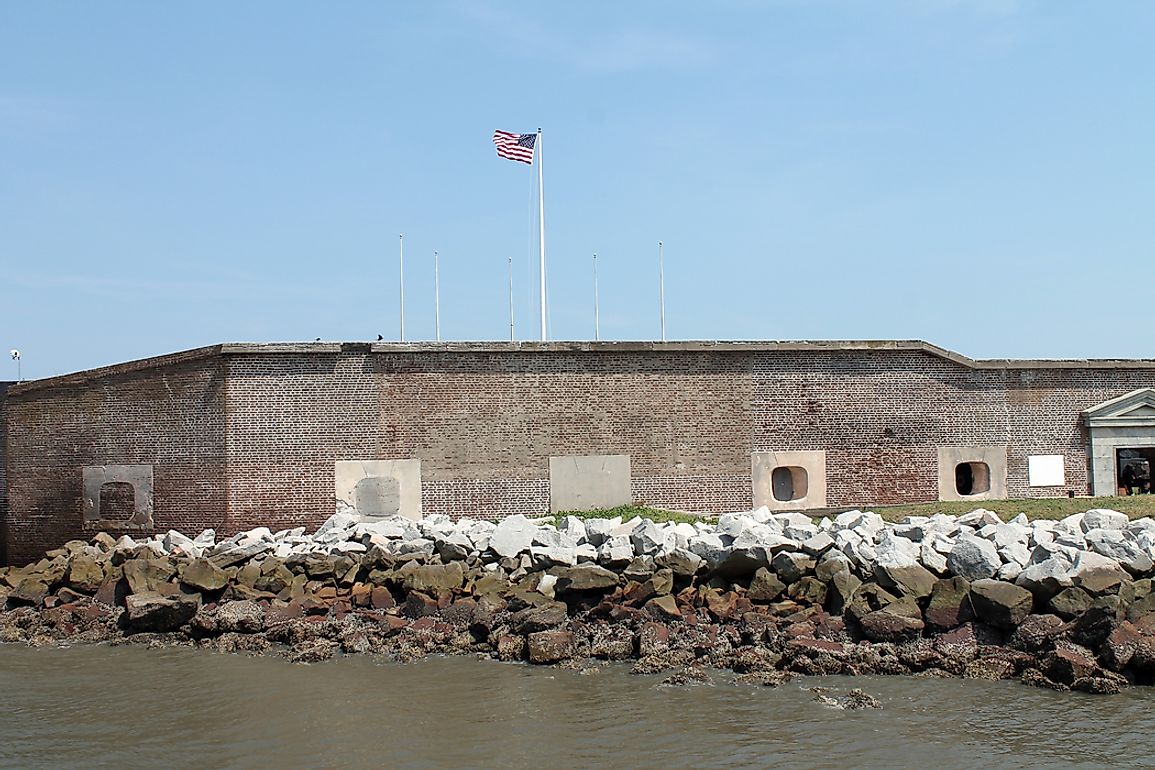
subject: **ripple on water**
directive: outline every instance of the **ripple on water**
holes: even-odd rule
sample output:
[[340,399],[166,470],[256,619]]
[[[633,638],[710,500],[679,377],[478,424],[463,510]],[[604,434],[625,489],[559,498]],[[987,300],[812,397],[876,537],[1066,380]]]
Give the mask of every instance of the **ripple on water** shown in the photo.
[[[1149,767],[1155,750],[1155,693],[1139,688],[1111,698],[1055,693],[1010,683],[892,677],[803,679],[775,688],[732,686],[727,672],[714,672],[716,686],[661,687],[661,676],[631,676],[626,666],[612,665],[592,674],[456,658],[435,658],[408,666],[355,657],[309,666],[292,665],[275,658],[246,658],[182,649],[147,650],[129,647],[30,648],[0,645],[0,684],[6,694],[7,718],[0,722],[0,766],[21,768],[108,767],[252,768],[259,767],[521,768],[755,768],[778,767],[1078,768]],[[883,700],[883,710],[841,711],[819,704],[807,688],[818,685],[840,692],[859,686]]]

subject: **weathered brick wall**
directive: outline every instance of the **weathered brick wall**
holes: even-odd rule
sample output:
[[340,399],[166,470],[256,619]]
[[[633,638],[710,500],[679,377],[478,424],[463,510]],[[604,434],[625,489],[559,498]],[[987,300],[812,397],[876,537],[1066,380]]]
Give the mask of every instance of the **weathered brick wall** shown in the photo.
[[186,531],[224,524],[225,498],[223,395],[224,383],[220,357],[183,362],[178,358],[163,368],[111,372],[92,381],[63,382],[51,387],[10,391],[7,408],[9,420],[9,504],[11,511],[7,536],[10,561],[20,564],[71,538],[91,536],[82,524],[82,469],[86,466],[114,464],[150,464],[154,466],[154,522],[157,532],[173,528]]
[[[750,380],[748,359],[724,353],[611,353],[523,352],[501,353],[371,353],[247,355],[229,356],[229,506],[231,517],[276,526],[314,525],[333,511],[334,460],[420,458],[425,512],[493,518],[515,512],[540,514],[549,510],[548,465],[551,454],[629,454],[635,479],[654,477],[697,479],[692,484],[664,484],[660,493],[638,486],[649,501],[684,508],[733,509],[749,505]],[[745,491],[720,502],[708,494],[710,477],[746,477]]]
[[7,531],[9,511],[8,507],[7,478],[7,428],[6,395],[9,382],[0,382],[0,566],[8,565],[7,538]]
[[[1007,445],[1009,498],[1088,495],[1087,437],[1081,421],[1081,411],[1138,388],[1155,386],[1155,370],[1133,368],[1009,368],[977,369],[917,350],[837,351],[776,351],[754,354],[755,432],[753,451],[825,449],[827,454],[828,503],[831,507],[937,500],[937,447]],[[1035,454],[1063,454],[1067,483],[1064,487],[1029,488],[1026,457]]]
[[[1089,438],[1080,418],[1082,411],[1137,389],[1155,387],[1155,371],[1147,369],[1008,369],[1006,373],[1008,426],[1010,449],[1008,455],[1008,497],[1055,496],[1069,490],[1080,496],[1091,493],[1088,463]],[[1027,456],[1034,454],[1063,454],[1067,485],[1061,489],[1033,489],[1027,486]]]
[[[371,351],[368,345],[304,346],[287,349],[205,349],[14,388],[8,395],[9,554],[16,563],[81,532],[81,469],[88,464],[153,464],[155,528],[194,531],[213,525],[223,534],[254,526],[315,526],[334,510],[334,463],[339,460],[421,459],[424,511],[493,519],[513,512],[543,514],[549,506],[549,456],[570,454],[625,454],[631,456],[633,498],[664,507],[711,511],[740,510],[751,506],[750,452],[825,449],[829,506],[833,507],[936,500],[938,446],[1007,445],[1010,497],[1087,494],[1087,442],[1080,411],[1140,387],[1155,387],[1155,368],[974,366],[912,347],[871,349],[736,347],[721,350],[520,348],[446,351],[431,349]],[[1064,454],[1068,485],[1035,490],[1027,486],[1026,457],[1031,454]]]

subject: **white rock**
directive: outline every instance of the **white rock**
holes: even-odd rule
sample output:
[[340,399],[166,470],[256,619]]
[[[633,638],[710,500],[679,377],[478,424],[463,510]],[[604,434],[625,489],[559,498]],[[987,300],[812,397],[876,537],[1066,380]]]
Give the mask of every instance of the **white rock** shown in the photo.
[[567,516],[563,518],[559,528],[562,532],[570,537],[575,543],[579,544],[586,541],[586,528],[582,520],[574,516]]
[[535,546],[530,547],[529,551],[531,556],[536,560],[543,560],[553,565],[568,566],[573,566],[577,565],[576,547],[570,546]]
[[930,544],[924,542],[920,548],[920,561],[924,567],[937,574],[942,575],[947,572],[948,564],[947,557],[938,551]]
[[1107,509],[1092,509],[1085,513],[1080,525],[1085,533],[1095,529],[1123,529],[1129,524],[1129,519],[1126,514]]
[[957,540],[954,547],[948,557],[948,567],[951,572],[970,581],[986,578],[994,578],[1003,563],[993,544],[989,541],[978,537],[964,535]]
[[634,548],[627,537],[611,537],[598,547],[597,556],[598,562],[604,566],[611,567],[625,567],[634,557]]
[[202,552],[202,548],[196,545],[195,541],[180,533],[174,530],[169,530],[164,537],[162,542],[166,552],[171,553],[177,549],[189,556],[195,558],[199,558]]
[[640,525],[634,528],[629,537],[635,551],[639,555],[655,555],[661,550],[664,544],[664,533],[651,521],[647,519]]
[[1031,557],[1031,552],[1023,542],[1016,542],[999,549],[999,554],[1005,564],[1012,563],[1018,565],[1020,569],[1027,565]]
[[359,520],[357,515],[349,513],[335,513],[323,522],[318,529],[316,533],[318,535],[334,530],[347,530],[352,528]]
[[489,549],[501,557],[512,557],[528,550],[537,532],[538,527],[521,514],[516,514],[501,521],[490,536]]
[[602,545],[610,536],[613,530],[622,523],[620,516],[609,519],[599,518],[592,518],[585,521],[587,540],[596,547]]

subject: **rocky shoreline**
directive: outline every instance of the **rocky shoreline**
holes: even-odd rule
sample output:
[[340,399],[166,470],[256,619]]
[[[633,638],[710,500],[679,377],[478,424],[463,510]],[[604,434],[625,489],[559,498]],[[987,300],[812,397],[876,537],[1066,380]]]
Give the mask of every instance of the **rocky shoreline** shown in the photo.
[[365,523],[348,514],[334,514],[316,532],[252,530],[218,541],[211,530],[191,538],[174,531],[141,541],[99,533],[89,542],[71,541],[28,567],[0,569],[0,641],[38,645],[72,643],[191,645],[223,652],[282,655],[295,662],[317,662],[339,654],[376,654],[407,662],[431,654],[474,654],[504,660],[581,668],[596,660],[632,661],[634,673],[664,674],[669,685],[708,681],[710,668],[733,671],[737,682],[776,686],[796,674],[904,674],[1014,680],[1041,687],[1101,694],[1155,682],[1155,521],[1097,509],[1056,521],[1002,520],[984,509],[961,516],[912,517],[891,525],[872,512],[852,511],[818,521],[797,513],[774,514],[762,509],[694,524],[565,517],[557,527],[517,516],[496,523],[429,516],[420,521],[389,519]]

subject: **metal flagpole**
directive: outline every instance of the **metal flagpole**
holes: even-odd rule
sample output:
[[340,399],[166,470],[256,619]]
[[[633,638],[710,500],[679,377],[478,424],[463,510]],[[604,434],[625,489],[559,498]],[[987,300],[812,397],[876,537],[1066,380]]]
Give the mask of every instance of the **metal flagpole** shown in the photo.
[[403,234],[399,234],[399,302],[400,324],[400,333],[399,338],[401,342],[405,342],[404,287],[404,263]]
[[509,298],[509,315],[510,337],[511,342],[515,341],[514,311],[514,300],[513,273],[512,254],[510,253],[507,258],[508,266]]
[[435,325],[436,341],[441,342],[439,303],[439,259],[438,252],[434,250],[435,284]]
[[539,203],[539,243],[540,263],[539,267],[540,281],[540,339],[544,342],[547,338],[546,274],[546,262],[544,216],[543,150],[542,128],[538,127],[536,144],[538,171]]
[[598,293],[597,254],[596,251],[593,255],[594,300],[595,341],[600,341],[600,336],[599,300]]
[[661,341],[666,342],[666,324],[665,313],[664,290],[664,268],[663,245],[662,241],[659,241],[659,271],[660,293],[660,311],[661,333]]

